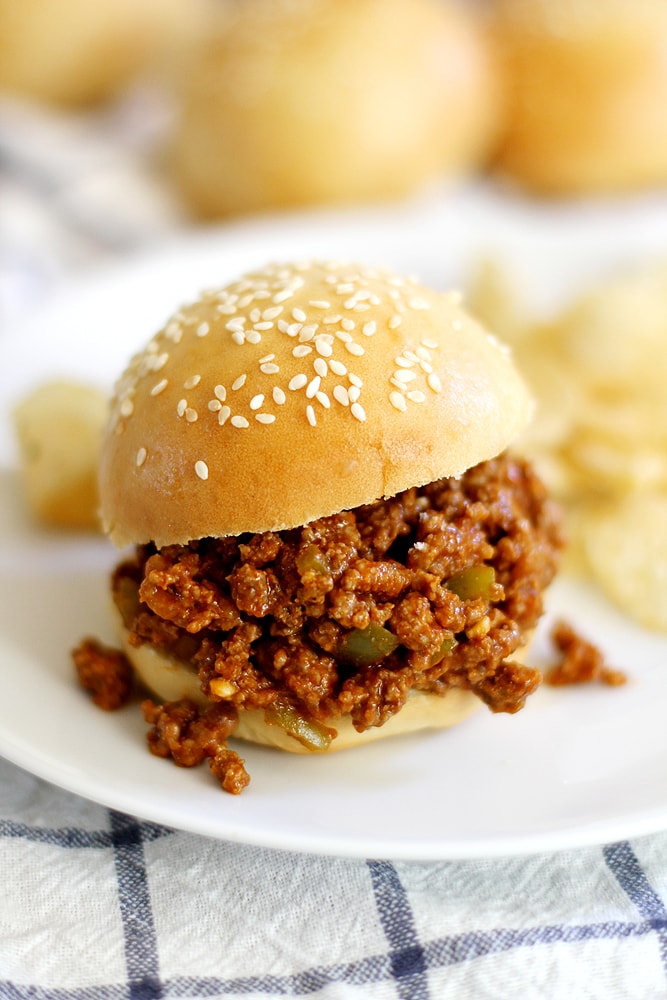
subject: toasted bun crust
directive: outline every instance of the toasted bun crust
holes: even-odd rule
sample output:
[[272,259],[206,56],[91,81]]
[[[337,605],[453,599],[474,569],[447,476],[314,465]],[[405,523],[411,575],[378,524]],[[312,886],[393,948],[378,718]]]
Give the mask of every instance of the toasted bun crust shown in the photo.
[[667,180],[667,59],[667,6],[663,0],[645,0],[638,4],[623,0],[597,0],[593,3],[580,0],[497,0],[494,6],[496,42],[504,61],[508,92],[506,128],[497,157],[497,169],[522,185],[548,195],[625,191],[660,184]]
[[181,544],[196,538],[286,529],[448,476],[459,475],[472,466],[499,454],[525,425],[532,409],[531,399],[506,350],[459,306],[453,297],[377,270],[335,263],[272,266],[249,275],[182,309],[130,364],[117,386],[101,454],[100,493],[103,526],[115,543]]
[[499,87],[489,50],[477,18],[467,5],[439,0],[246,0],[233,6],[231,17],[205,38],[179,92],[182,109],[172,143],[172,174],[188,206],[203,218],[298,205],[378,200],[400,196],[441,176],[473,169],[485,160],[498,132]]
[[[372,741],[421,730],[448,728],[461,722],[483,704],[472,692],[460,689],[451,689],[445,696],[438,696],[414,690],[410,692],[406,704],[381,727],[373,727],[361,733],[355,730],[348,716],[333,720],[331,726],[337,733],[326,752],[330,752],[364,745]],[[135,647],[128,643],[126,630],[120,625],[120,634],[124,651],[130,660],[137,676],[149,691],[165,702],[187,698],[204,708],[213,704],[202,693],[196,673],[187,665],[147,645]],[[240,710],[234,737],[245,741],[274,747],[288,752],[305,754],[313,752],[279,726],[267,723],[263,709]]]

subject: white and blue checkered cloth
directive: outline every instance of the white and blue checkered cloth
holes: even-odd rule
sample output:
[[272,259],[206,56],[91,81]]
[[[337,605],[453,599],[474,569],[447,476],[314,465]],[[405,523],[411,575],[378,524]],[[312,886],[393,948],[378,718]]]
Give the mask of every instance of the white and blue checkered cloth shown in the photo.
[[426,863],[328,858],[260,849],[179,832],[109,810],[59,790],[5,762],[0,764],[0,997],[15,1000],[148,1000],[155,998],[245,998],[251,1000],[303,997],[333,1000],[647,1000],[667,997],[667,834],[580,850],[523,858]]
[[[0,760],[0,998],[11,1000],[151,1000],[155,998],[245,998],[251,1000],[303,997],[331,1000],[660,1000],[667,998],[667,834],[560,853],[502,860],[445,861],[434,863],[321,857],[261,849],[176,831],[104,808],[56,788],[10,764]],[[152,192],[133,143],[117,146],[77,122],[56,123],[10,105],[0,107],[0,319],[14,317],[77,268],[157,238],[173,221],[168,197]],[[39,143],[45,129],[50,140],[44,157]]]

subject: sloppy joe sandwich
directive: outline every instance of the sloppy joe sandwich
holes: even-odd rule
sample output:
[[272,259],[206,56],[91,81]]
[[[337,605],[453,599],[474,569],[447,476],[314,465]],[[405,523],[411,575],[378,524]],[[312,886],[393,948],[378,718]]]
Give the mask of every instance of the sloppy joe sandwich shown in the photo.
[[[133,547],[113,573],[112,588],[125,654],[152,697],[143,704],[152,751],[186,765],[206,758],[225,789],[238,792],[248,778],[226,742],[227,735],[300,753],[321,752],[362,744],[371,739],[459,722],[481,703],[501,712],[517,712],[540,681],[539,671],[521,664],[520,652],[543,610],[542,594],[555,572],[561,540],[557,513],[532,468],[507,450],[531,416],[532,401],[506,349],[462,308],[457,298],[382,270],[335,262],[272,264],[182,307],[133,359],[117,384],[101,453],[100,491],[103,528],[117,545]],[[82,647],[77,654],[82,679],[99,672],[103,653]]]

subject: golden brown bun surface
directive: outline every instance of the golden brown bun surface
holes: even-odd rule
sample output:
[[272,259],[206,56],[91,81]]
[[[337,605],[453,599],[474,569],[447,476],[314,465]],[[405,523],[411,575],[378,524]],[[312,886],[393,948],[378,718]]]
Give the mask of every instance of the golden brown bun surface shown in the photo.
[[526,424],[532,410],[531,399],[505,348],[462,309],[454,296],[430,290],[409,279],[352,264],[307,262],[295,265],[273,265],[203,295],[200,300],[181,309],[132,361],[118,383],[101,455],[100,490],[102,525],[117,545],[153,541],[159,546],[194,539],[289,528],[448,476],[459,475],[469,467],[499,454]]
[[243,0],[218,32],[213,31],[198,51],[178,97],[182,110],[172,144],[173,176],[189,207],[200,216],[211,217],[311,204],[374,201],[403,195],[443,175],[472,170],[485,159],[498,131],[498,78],[479,24],[465,5],[437,0]]
[[[483,704],[471,691],[453,688],[442,697],[415,690],[411,691],[403,708],[380,727],[373,727],[361,733],[354,729],[349,716],[333,720],[331,724],[337,734],[329,746],[329,752],[363,745],[376,740],[422,730],[448,728],[461,722]],[[148,690],[165,702],[176,701],[187,698],[204,708],[212,703],[203,695],[196,673],[185,664],[159,652],[148,644],[136,647],[129,644],[125,630],[120,626],[119,633],[122,639],[124,651],[130,660],[138,677]],[[234,737],[245,741],[271,746],[288,752],[305,754],[313,752],[279,726],[267,723],[263,709],[240,710]]]
[[506,132],[502,138],[497,159],[498,170],[523,185],[546,194],[615,192],[662,184],[667,180],[667,4],[662,0],[594,0],[497,0],[494,33],[499,52],[503,55],[508,88]]

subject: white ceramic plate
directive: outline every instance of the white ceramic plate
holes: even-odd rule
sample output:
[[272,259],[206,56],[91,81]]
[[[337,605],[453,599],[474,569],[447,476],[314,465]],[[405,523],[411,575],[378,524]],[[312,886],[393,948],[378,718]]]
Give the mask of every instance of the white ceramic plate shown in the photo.
[[145,728],[136,705],[109,715],[94,708],[74,682],[68,651],[86,633],[112,641],[106,579],[116,555],[102,539],[49,534],[28,521],[22,507],[8,416],[12,403],[39,381],[59,374],[109,385],[133,349],[141,345],[176,306],[204,287],[271,260],[320,255],[390,265],[441,286],[456,282],[479,252],[502,251],[544,297],[555,296],[617,261],[655,253],[666,217],[642,210],[630,220],[622,208],[587,219],[497,203],[484,195],[363,215],[309,216],[240,225],[191,238],[79,285],[0,340],[0,489],[3,515],[0,525],[0,753],[30,771],[73,792],[147,819],[216,837],[279,848],[338,855],[425,859],[499,856],[596,843],[667,828],[667,638],[643,632],[608,606],[592,589],[563,579],[550,592],[549,610],[533,655],[547,655],[546,637],[555,616],[562,615],[604,648],[611,664],[627,670],[632,680],[623,688],[589,687],[539,691],[518,716],[495,716],[484,709],[450,732],[407,737],[328,757],[293,757],[262,748],[243,748],[252,783],[239,798],[221,794],[206,767],[185,771],[147,754]]

